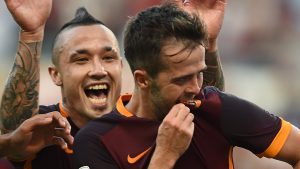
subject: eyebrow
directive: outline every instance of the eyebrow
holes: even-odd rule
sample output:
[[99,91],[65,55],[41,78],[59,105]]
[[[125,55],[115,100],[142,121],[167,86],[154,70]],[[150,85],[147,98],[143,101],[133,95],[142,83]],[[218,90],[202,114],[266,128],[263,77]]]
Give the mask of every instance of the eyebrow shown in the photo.
[[[192,73],[190,74],[183,75],[181,76],[175,77],[171,80],[172,82],[182,78],[190,78],[188,77],[195,75]],[[202,73],[207,70],[207,66],[204,67],[204,68],[197,72],[198,73],[202,72]]]
[[[90,54],[89,50],[85,49],[78,49],[80,50],[76,50],[72,55],[81,54],[86,54],[90,55]],[[101,50],[105,52],[108,52],[117,53],[116,49],[115,49],[110,46],[106,46],[101,49]]]

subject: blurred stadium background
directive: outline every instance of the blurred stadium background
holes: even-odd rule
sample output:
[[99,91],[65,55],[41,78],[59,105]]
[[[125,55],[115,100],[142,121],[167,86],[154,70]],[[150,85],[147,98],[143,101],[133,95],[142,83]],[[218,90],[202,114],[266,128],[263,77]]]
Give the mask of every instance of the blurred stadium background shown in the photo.
[[[298,74],[300,73],[300,31],[300,0],[228,0],[228,7],[226,13],[223,27],[219,37],[219,50],[223,64],[226,83],[226,91],[251,101],[263,107],[273,113],[281,116],[287,119],[297,126],[300,127],[300,78]],[[45,40],[43,46],[43,54],[41,64],[41,81],[40,104],[50,104],[55,103],[60,100],[59,88],[53,84],[47,72],[47,68],[50,63],[52,42],[55,34],[64,23],[72,18],[76,9],[81,6],[85,6],[94,16],[103,21],[106,25],[112,29],[119,39],[120,44],[122,49],[122,31],[127,19],[138,11],[153,4],[157,4],[160,0],[64,0],[62,1],[54,0],[52,13],[47,23]],[[4,1],[0,1],[0,95],[2,95],[5,82],[12,65],[17,46],[18,34],[19,29],[8,12],[5,5]],[[235,148],[234,153],[235,169],[291,169],[287,164],[264,158],[260,159],[247,151],[239,148]],[[124,69],[123,80],[123,88],[122,93],[130,92],[133,86],[131,73],[127,64]]]

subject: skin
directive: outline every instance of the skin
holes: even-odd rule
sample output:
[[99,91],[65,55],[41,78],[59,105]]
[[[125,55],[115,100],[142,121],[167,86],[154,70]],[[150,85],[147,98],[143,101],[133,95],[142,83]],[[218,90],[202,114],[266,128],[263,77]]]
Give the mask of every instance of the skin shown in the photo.
[[[181,104],[177,104],[172,107],[170,111],[163,120],[159,128],[156,143],[156,148],[149,164],[148,169],[172,169],[178,158],[187,150],[192,138],[194,130],[194,124],[192,121],[194,117],[190,112],[188,108]],[[227,0],[175,0],[170,2],[172,2],[188,13],[193,13],[201,17],[206,24],[209,38],[209,43],[206,52],[207,57],[212,53],[216,53],[218,49],[217,38],[223,22]],[[206,84],[218,86],[222,90],[224,90],[224,79],[220,62],[220,59],[217,63],[214,55],[204,58],[208,68],[205,73]],[[198,81],[197,84],[195,79],[194,86],[194,90],[202,86],[202,81]],[[178,112],[180,112],[181,116],[177,116]],[[132,100],[133,104],[138,101]],[[136,106],[137,110],[140,107]],[[212,75],[211,72],[215,72]]]
[[[163,61],[166,64],[167,70],[160,72],[154,80],[149,77],[150,81],[154,84],[159,91],[152,92],[154,87],[150,87],[150,92],[149,96],[145,96],[150,98],[150,103],[145,103],[148,105],[152,105],[149,110],[156,109],[154,112],[159,112],[159,114],[153,114],[154,119],[161,120],[164,118],[174,104],[187,101],[188,100],[193,99],[195,95],[199,93],[202,85],[203,79],[203,71],[206,70],[205,57],[205,49],[202,45],[198,45],[193,49],[189,49],[182,51],[185,47],[183,43],[172,38],[162,49],[164,52]],[[146,108],[136,113],[143,117],[152,118],[147,116],[153,112],[147,111],[149,107],[144,107]],[[171,55],[175,55],[171,57],[167,57]],[[151,83],[150,86],[154,86]],[[176,56],[175,54],[179,52]],[[178,63],[178,61],[182,61]]]
[[202,87],[209,86],[216,86],[221,90],[225,90],[225,82],[223,74],[222,69],[221,61],[217,58],[218,44],[217,45],[218,40],[218,36],[220,32],[224,18],[225,11],[227,4],[227,0],[165,0],[165,1],[174,3],[182,9],[187,12],[191,14],[195,14],[201,18],[205,23],[207,28],[208,36],[209,43],[206,50],[206,56],[205,61],[207,65],[207,69],[204,73],[205,77],[205,82]]
[[[73,121],[80,127],[90,119],[111,111],[112,107],[120,93],[120,87],[122,63],[116,38],[108,28],[100,25],[95,25],[91,26],[83,26],[67,30],[61,34],[60,42],[63,55],[59,59],[60,64],[57,67],[53,66],[49,68],[49,73],[53,79],[54,83],[62,87],[62,91],[64,107]],[[18,139],[23,134],[30,132],[34,135],[42,130],[31,130],[29,123],[32,125],[42,125],[50,131],[50,128],[55,129],[54,125],[49,126],[45,123],[38,123],[38,120],[28,120],[24,126],[22,122],[31,117],[35,119],[42,115],[36,115],[38,112],[38,104],[40,69],[39,64],[44,33],[45,24],[52,8],[52,0],[39,1],[33,0],[22,0],[18,1],[10,0],[5,0],[8,9],[21,29],[19,40],[19,46],[14,65],[9,76],[3,93],[0,111],[2,124],[1,128],[3,132],[7,133],[17,129]],[[9,156],[14,159],[22,160],[31,155],[35,154],[45,147],[49,145],[48,136],[42,134],[37,137],[31,137],[29,143],[42,143],[33,148],[28,144],[30,152],[25,148],[23,153],[21,148],[17,152],[12,150]],[[107,100],[101,104],[91,104],[85,95],[82,89],[95,85],[105,83],[109,88]],[[51,133],[60,140],[49,144],[58,144],[64,149],[67,143],[72,143],[71,138],[63,136],[70,133],[60,131]],[[75,54],[77,50],[83,50],[87,53],[76,54],[75,56],[84,58],[79,62],[67,60],[71,53]],[[71,76],[79,80],[78,83],[71,84],[75,80],[68,78]],[[80,105],[73,108],[71,104],[77,105],[79,100],[84,102]],[[8,141],[17,145],[10,145],[19,148],[18,141],[12,142]],[[66,86],[71,86],[72,90],[64,90]],[[5,136],[5,140],[10,140],[10,134]],[[74,68],[80,68],[82,71],[74,71]],[[70,40],[77,41],[71,45]],[[91,43],[86,43],[86,40],[91,40]],[[21,130],[16,128],[21,124]],[[75,34],[77,38],[71,39]],[[72,95],[66,100],[67,95]],[[78,33],[83,36],[77,36]],[[65,127],[64,130],[69,131]],[[90,112],[85,114],[84,112]],[[62,135],[61,133],[67,133]]]
[[[184,60],[178,64],[175,64],[170,60],[163,59],[168,66],[167,72],[166,70],[159,72],[156,79],[151,79],[144,70],[137,70],[134,72],[134,76],[136,88],[130,101],[126,107],[131,112],[135,112],[137,116],[147,118],[161,120],[161,118],[165,117],[160,125],[156,141],[156,147],[148,168],[154,169],[152,168],[166,169],[173,168],[178,159],[188,148],[192,138],[194,130],[193,115],[191,114],[189,109],[182,104],[176,104],[176,102],[195,97],[194,96],[199,92],[203,82],[199,72],[205,70],[204,56],[204,50],[202,50],[203,53],[197,52],[197,48],[191,52],[191,56]],[[292,125],[292,129],[285,143],[280,151],[274,158],[286,162],[293,166],[296,169],[300,168],[300,148],[298,145],[300,141],[300,133],[299,129]],[[180,42],[176,42],[172,41],[167,41],[166,45],[162,47],[162,51],[168,54],[169,52],[178,51],[177,47],[180,46]],[[217,11],[224,8],[219,8],[226,1],[217,1],[222,3],[216,6]],[[189,78],[183,78],[183,83],[175,83],[179,77],[180,80],[183,76]],[[209,1],[204,1],[204,7],[216,4],[218,3],[205,3]],[[200,1],[189,1],[188,5],[192,3],[200,5]],[[163,113],[160,115],[154,112],[161,109]],[[163,105],[159,104],[163,100],[166,104]],[[199,53],[196,58],[193,53]],[[194,9],[200,9],[201,5],[200,7]]]
[[[16,54],[15,64],[9,76],[3,93],[0,111],[3,126],[1,128],[3,132],[8,132],[14,130],[23,121],[38,113],[39,87],[40,84],[39,79],[40,72],[39,61],[41,54],[41,49],[45,24],[52,8],[52,0],[39,1],[33,0],[22,0],[20,1],[6,0],[6,4],[13,17],[20,26],[22,30],[20,34],[20,44],[17,55]],[[210,56],[206,61],[208,66],[206,79],[206,84],[211,85],[217,85],[221,90],[224,89],[224,80],[221,68],[220,61],[216,55],[217,49],[216,41],[223,21],[225,4],[222,8],[215,9],[216,5],[206,5],[202,8],[197,7],[207,3],[212,0],[201,0],[206,3],[194,3],[194,1],[171,0],[183,9],[191,13],[195,12],[199,13],[201,10],[205,10],[204,14],[206,19],[205,21],[209,29],[210,34],[209,38],[212,43],[207,48]],[[78,126],[82,126],[88,120],[100,114],[94,110],[98,108],[91,108],[89,103],[84,98],[82,90],[78,87],[75,91],[80,93],[75,94],[84,101],[83,105],[87,105],[87,107],[81,107],[73,108],[73,102],[75,107],[79,101],[69,100],[67,95],[70,93],[65,89],[67,84],[62,68],[58,64],[57,68],[53,66],[48,70],[55,84],[62,87],[63,102],[64,106],[71,115]],[[88,114],[84,115],[83,110],[93,110],[94,115]],[[110,95],[118,95],[119,89],[116,87],[112,93],[116,92],[116,94],[112,94]],[[108,108],[103,108],[103,114],[107,113],[110,106],[108,104]],[[219,4],[224,4],[223,1],[215,1]],[[112,101],[116,100],[112,96],[110,100]],[[114,50],[119,50],[116,46]],[[212,18],[216,21],[211,22]],[[112,43],[115,43],[115,37]]]
[[[119,50],[115,36],[105,27],[100,25],[95,25],[91,26],[82,26],[65,30],[59,38],[58,44],[61,56],[58,65],[52,66],[48,69],[53,82],[61,88],[63,99],[63,107],[68,112],[71,119],[80,128],[89,120],[109,112],[112,108],[120,92],[121,71],[122,63],[121,59],[117,56],[112,62],[105,56],[110,53],[108,49],[113,49],[120,57]],[[20,34],[20,43],[13,68],[9,76],[3,93],[0,111],[1,118],[3,126],[1,128],[3,132],[10,132],[17,128],[22,122],[38,113],[40,68],[39,63],[44,32],[45,24],[52,8],[52,0],[45,0],[41,1],[33,0],[6,0],[6,6],[21,29]],[[109,93],[106,102],[94,104],[86,95],[84,91],[85,88],[93,85],[105,83],[109,86]],[[77,51],[83,49],[86,51],[75,55],[88,58],[77,62],[70,61],[69,57]],[[217,45],[211,45],[207,48],[212,54],[212,58],[216,58]],[[223,76],[214,76],[220,83],[220,87],[224,86],[224,81]],[[182,5],[183,1],[177,1],[173,0],[185,10],[190,12],[194,8],[186,8]],[[211,36],[211,41],[216,42],[219,30],[213,29],[217,32],[211,32],[217,36]],[[93,34],[100,37],[97,39],[90,36],[86,32]],[[211,10],[213,15],[213,6],[209,6],[206,10]],[[221,68],[216,71],[219,75],[222,74]],[[83,46],[90,40],[92,45]],[[221,11],[218,17],[222,17],[222,11]],[[222,19],[217,24],[222,25]],[[74,39],[78,43],[71,43]],[[40,149],[46,146],[47,145],[41,145]],[[109,69],[106,65],[112,65]],[[32,152],[33,155],[39,151]],[[82,37],[75,37],[80,34]],[[104,43],[104,39],[109,40]],[[80,72],[76,68],[80,67]],[[210,16],[206,19],[212,19]],[[98,33],[104,33],[100,36]],[[211,85],[216,84],[213,81]],[[81,38],[82,40],[76,39]]]
[[2,123],[1,129],[3,133],[9,132],[15,129],[25,120],[38,113],[38,98],[40,69],[39,65],[39,61],[41,54],[42,41],[44,34],[44,29],[47,18],[49,17],[52,5],[52,0],[39,1],[29,0],[21,0],[17,1],[11,0],[5,0],[8,9],[21,29],[19,40],[19,46],[13,67],[9,75],[3,94],[1,103],[0,112]]
[[[149,119],[162,120],[162,124],[159,127],[155,151],[148,168],[172,168],[175,164],[176,160],[186,151],[191,141],[194,130],[193,116],[188,107],[180,103],[176,105],[176,103],[195,98],[193,97],[200,92],[203,80],[203,71],[205,71],[207,67],[205,63],[205,48],[200,45],[196,45],[195,48],[183,50],[184,46],[182,42],[173,39],[166,42],[166,45],[162,47],[162,50],[165,55],[177,54],[171,57],[166,57],[162,56],[167,68],[166,70],[159,72],[156,78],[152,79],[146,72],[138,70],[134,71],[134,76],[137,87],[130,101],[125,107],[131,112],[135,112],[138,117],[149,118]],[[152,84],[154,82],[158,89],[155,93],[151,92]],[[160,110],[159,114],[155,114],[156,110]]]
[[[78,127],[82,127],[86,122],[97,117],[99,117],[111,111],[120,94],[121,88],[121,78],[122,62],[117,41],[113,33],[109,29],[102,25],[91,25],[89,26],[81,26],[72,28],[65,31],[60,35],[57,42],[60,47],[60,51],[59,64],[56,66],[49,67],[49,73],[54,83],[61,87],[64,108],[69,112],[69,115]],[[101,94],[93,99],[85,91],[87,88],[98,85],[106,85],[108,88],[108,94]],[[87,35],[86,32],[90,32]]]
[[68,144],[73,144],[73,138],[70,133],[71,127],[66,118],[62,117],[59,112],[52,112],[47,114],[40,114],[30,118],[26,120],[14,131],[10,133],[6,134],[0,136],[0,156],[7,156],[11,159],[18,161],[28,157],[34,153],[40,151],[42,146],[40,145],[48,145],[55,144],[59,145],[62,149],[66,149]]

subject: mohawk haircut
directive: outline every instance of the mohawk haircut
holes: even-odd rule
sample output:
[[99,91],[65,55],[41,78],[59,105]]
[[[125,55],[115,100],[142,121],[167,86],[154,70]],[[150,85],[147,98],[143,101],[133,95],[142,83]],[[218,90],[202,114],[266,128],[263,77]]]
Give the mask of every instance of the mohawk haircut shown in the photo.
[[75,18],[63,25],[61,29],[58,31],[60,32],[66,28],[78,26],[82,25],[86,25],[99,24],[104,25],[104,23],[96,19],[90,14],[88,12],[84,7],[81,7],[76,10]]
[[102,21],[98,20],[91,15],[84,7],[81,7],[76,10],[75,17],[71,20],[63,25],[58,32],[55,37],[52,50],[53,50],[52,61],[52,62],[54,65],[58,65],[58,60],[60,52],[57,48],[56,44],[59,36],[64,30],[79,26],[91,25],[95,25],[97,24],[106,26]]

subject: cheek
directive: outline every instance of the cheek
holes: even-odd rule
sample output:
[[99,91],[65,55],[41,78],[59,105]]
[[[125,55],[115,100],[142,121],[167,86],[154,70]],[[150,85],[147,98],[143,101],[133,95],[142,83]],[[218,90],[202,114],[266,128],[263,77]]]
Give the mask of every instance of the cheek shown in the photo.
[[67,69],[69,70],[65,70],[62,80],[63,80],[63,86],[64,90],[68,92],[69,95],[78,95],[78,91],[81,87],[85,76],[84,74],[84,70],[82,69],[73,70],[71,69]]
[[169,86],[162,89],[161,92],[162,96],[166,97],[164,98],[166,99],[173,103],[177,101],[179,99],[183,92],[182,88],[178,87],[179,86],[171,85],[173,86]]
[[120,84],[122,80],[122,67],[119,65],[115,65],[113,66],[107,66],[105,69],[110,75],[113,81],[115,81],[115,82]]

